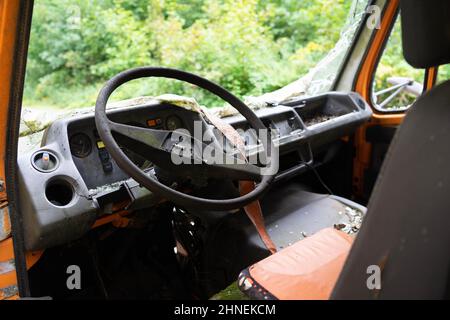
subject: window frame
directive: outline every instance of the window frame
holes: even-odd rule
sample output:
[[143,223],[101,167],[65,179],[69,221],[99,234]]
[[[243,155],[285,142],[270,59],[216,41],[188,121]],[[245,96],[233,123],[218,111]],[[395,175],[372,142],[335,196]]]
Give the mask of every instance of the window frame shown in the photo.
[[399,9],[397,9],[395,14],[392,18],[388,27],[388,31],[384,39],[381,47],[375,62],[373,70],[369,87],[369,103],[374,111],[375,112],[381,114],[404,114],[411,106],[411,105],[391,110],[385,109],[380,108],[378,104],[374,100],[374,86],[376,78],[377,71],[382,59],[396,23],[401,18]]

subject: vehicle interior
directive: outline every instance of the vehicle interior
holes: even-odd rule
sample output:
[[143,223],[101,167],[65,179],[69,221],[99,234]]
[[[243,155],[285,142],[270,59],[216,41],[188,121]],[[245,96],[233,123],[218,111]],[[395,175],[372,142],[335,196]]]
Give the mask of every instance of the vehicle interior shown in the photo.
[[[369,299],[449,299],[450,241],[449,196],[450,82],[436,83],[438,67],[450,63],[450,5],[448,1],[376,0],[367,3],[381,8],[378,28],[366,27],[372,13],[366,10],[330,89],[317,95],[292,97],[256,107],[245,102],[224,87],[199,75],[174,68],[155,66],[137,66],[119,73],[106,82],[98,94],[95,108],[55,120],[44,131],[38,145],[25,151],[18,149],[22,97],[33,2],[3,2],[3,8],[18,27],[13,35],[2,35],[1,45],[10,42],[10,74],[4,69],[1,81],[9,80],[9,94],[1,99],[7,114],[1,127],[6,152],[1,189],[11,229],[0,241],[0,261],[14,260],[14,268],[0,272],[0,298],[49,297],[53,299]],[[233,107],[231,115],[218,115],[189,98],[174,95],[131,100],[107,109],[109,98],[117,88],[133,80],[143,78],[165,78],[185,82],[208,91]],[[402,78],[393,79],[387,91],[374,92],[374,76],[397,17],[401,23],[404,59],[414,68],[424,70],[423,84]],[[380,110],[405,89],[414,94],[412,106],[386,112]],[[68,265],[82,269],[81,286],[75,290],[67,285]],[[376,265],[381,271],[381,287],[371,288],[367,283],[368,267]],[[394,93],[382,102],[381,95]]]

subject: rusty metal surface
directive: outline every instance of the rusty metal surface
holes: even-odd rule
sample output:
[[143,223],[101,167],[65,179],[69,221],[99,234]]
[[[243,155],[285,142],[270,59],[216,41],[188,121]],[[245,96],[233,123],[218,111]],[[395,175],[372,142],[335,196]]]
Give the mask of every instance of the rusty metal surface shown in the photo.
[[[5,299],[14,299],[18,298],[17,285],[16,269],[15,265],[13,245],[12,239],[13,238],[9,237],[0,242],[0,300]],[[27,269],[31,268],[39,259],[44,251],[38,251],[36,252],[26,252],[26,259]]]
[[5,274],[10,272],[15,271],[15,264],[14,259],[10,259],[6,261],[0,261],[0,275]]
[[18,299],[18,289],[17,285],[12,285],[4,288],[0,288],[0,300],[17,299]]
[[8,208],[7,206],[2,206],[4,207],[0,207],[0,241],[1,241],[9,237],[11,233],[11,226]]

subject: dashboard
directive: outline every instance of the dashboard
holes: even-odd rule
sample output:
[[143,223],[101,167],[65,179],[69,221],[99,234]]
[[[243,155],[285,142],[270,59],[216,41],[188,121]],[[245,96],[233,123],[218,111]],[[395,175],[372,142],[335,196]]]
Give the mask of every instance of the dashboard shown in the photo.
[[[55,121],[46,131],[40,147],[29,153],[20,155],[18,159],[20,199],[24,222],[26,250],[33,250],[51,247],[80,237],[91,229],[97,218],[113,213],[112,204],[125,201],[130,210],[152,206],[159,201],[159,197],[139,185],[119,168],[106,149],[97,132],[93,112]],[[358,94],[330,92],[319,96],[289,102],[288,104],[269,107],[255,111],[266,127],[270,129],[274,143],[279,147],[280,157],[297,151],[306,145],[316,149],[351,133],[362,123],[371,117],[371,109]],[[195,112],[166,103],[155,101],[140,105],[120,108],[107,111],[109,118],[115,122],[148,128],[171,130],[182,128],[192,132],[194,120],[200,119],[200,115]],[[239,131],[246,142],[246,151],[249,156],[261,152],[261,147],[245,119],[239,115],[222,118]],[[147,173],[155,171],[152,163],[123,146],[123,150],[134,163]],[[298,173],[303,166],[299,164],[283,169],[278,173],[277,178]]]
[[[110,156],[99,136],[95,124],[94,117],[90,116],[85,118],[70,122],[67,126],[67,134],[69,141],[69,148],[74,163],[81,175],[86,186],[90,189],[109,184],[126,179],[128,176],[121,170]],[[192,125],[199,116],[197,113],[178,107],[166,104],[154,104],[122,109],[114,112],[111,112],[108,116],[112,121],[138,127],[169,130],[186,129],[192,133],[193,128]],[[121,147],[125,154],[139,167],[144,170],[148,170],[153,166],[150,162],[139,155],[128,149],[124,146]]]

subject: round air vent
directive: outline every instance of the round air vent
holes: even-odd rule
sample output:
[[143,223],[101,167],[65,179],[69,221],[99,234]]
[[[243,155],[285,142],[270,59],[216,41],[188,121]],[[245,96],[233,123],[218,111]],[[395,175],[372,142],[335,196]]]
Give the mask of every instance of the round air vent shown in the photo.
[[41,172],[52,172],[58,167],[59,161],[57,157],[53,152],[41,150],[34,153],[31,159],[32,166],[37,170]]

